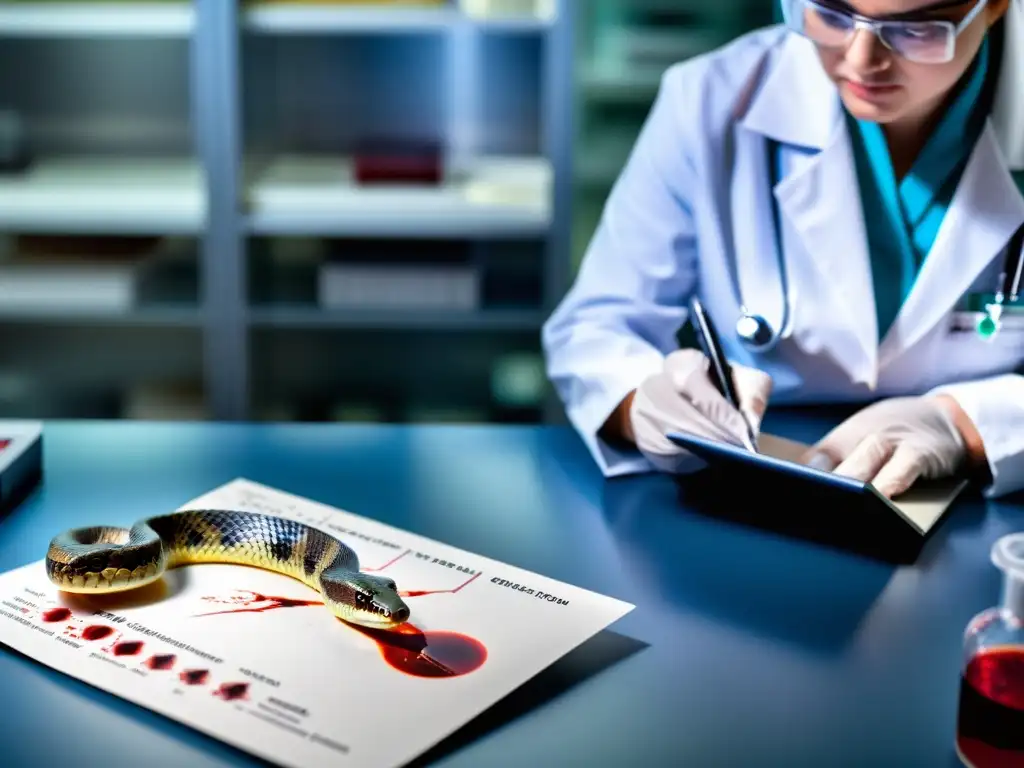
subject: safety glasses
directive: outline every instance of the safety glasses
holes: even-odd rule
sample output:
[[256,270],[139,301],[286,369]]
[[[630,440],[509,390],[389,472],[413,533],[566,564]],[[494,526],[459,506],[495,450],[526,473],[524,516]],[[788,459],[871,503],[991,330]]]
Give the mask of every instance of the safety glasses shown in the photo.
[[[883,44],[897,55],[915,63],[938,64],[950,61],[954,56],[957,37],[985,7],[987,0],[978,0],[970,12],[957,24],[947,20],[929,19],[872,19],[814,0],[782,0],[785,22],[790,29],[824,47],[844,47],[850,42],[858,28],[872,31]],[[929,7],[928,11],[965,5],[968,0],[955,0]]]

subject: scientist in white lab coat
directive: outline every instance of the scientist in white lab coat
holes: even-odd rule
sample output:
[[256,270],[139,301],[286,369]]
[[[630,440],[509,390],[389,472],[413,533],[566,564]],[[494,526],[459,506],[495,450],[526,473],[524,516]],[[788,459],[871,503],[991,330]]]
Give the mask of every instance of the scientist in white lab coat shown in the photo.
[[[574,284],[542,329],[547,371],[571,419],[606,476],[655,470],[685,473],[701,464],[665,438],[667,431],[686,430],[739,444],[747,419],[756,433],[768,403],[855,403],[855,413],[810,450],[803,461],[873,483],[885,495],[896,496],[920,477],[936,478],[974,469],[983,474],[988,497],[1024,489],[1024,301],[1014,312],[1008,296],[1024,243],[1024,0],[782,0],[786,24],[749,33],[708,54],[675,65],[664,74],[658,96],[610,196]],[[676,342],[692,295],[700,296],[734,368],[741,411],[731,408],[709,383],[706,357]]]

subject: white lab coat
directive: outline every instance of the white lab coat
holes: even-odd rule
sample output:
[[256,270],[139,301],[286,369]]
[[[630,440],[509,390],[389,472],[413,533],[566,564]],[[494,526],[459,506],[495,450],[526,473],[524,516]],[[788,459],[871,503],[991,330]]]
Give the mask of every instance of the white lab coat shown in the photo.
[[[988,344],[972,331],[952,331],[954,309],[966,292],[995,290],[1003,263],[1003,247],[1024,218],[1024,200],[1010,172],[1024,169],[1024,0],[1013,0],[1008,11],[1004,64],[994,112],[971,154],[961,182],[916,284],[888,334],[878,343],[869,256],[851,150],[837,92],[824,73],[812,44],[778,26],[749,33],[710,53],[673,66],[664,75],[654,106],[614,187],[573,286],[542,329],[547,371],[569,417],[606,477],[653,469],[638,451],[622,451],[600,439],[597,432],[618,403],[645,378],[661,369],[664,356],[675,348],[690,295],[697,293],[716,322],[730,360],[763,369],[774,377],[772,403],[864,402],[886,396],[927,393],[941,387],[955,396],[982,433],[994,481],[985,493],[995,496],[1024,487],[1024,324],[1006,328]],[[736,269],[747,309],[763,314],[777,329],[783,310],[769,189],[779,205],[791,310],[787,332],[773,351],[753,355],[740,344],[733,330],[742,306],[732,270]],[[780,182],[772,190],[768,181],[766,137],[777,139],[785,150]]]

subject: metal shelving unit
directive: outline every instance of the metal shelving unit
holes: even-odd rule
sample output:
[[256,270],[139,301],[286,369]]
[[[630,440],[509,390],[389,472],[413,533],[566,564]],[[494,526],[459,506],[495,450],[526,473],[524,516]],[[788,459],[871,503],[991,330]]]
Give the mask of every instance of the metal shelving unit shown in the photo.
[[[309,408],[291,408],[293,402],[321,402],[321,415],[344,410],[347,397],[362,402],[376,365],[391,414],[416,410],[416,375],[394,381],[395,356],[430,354],[450,361],[425,377],[435,388],[423,401],[464,398],[487,405],[488,370],[501,367],[504,356],[539,355],[539,326],[570,284],[573,0],[539,3],[535,11],[487,15],[477,3],[441,2],[431,5],[218,1],[66,3],[0,0],[0,110],[13,107],[25,116],[32,163],[23,173],[0,173],[0,238],[26,235],[178,238],[192,244],[191,276],[181,289],[127,311],[66,308],[0,311],[6,339],[0,347],[0,375],[22,376],[50,392],[55,361],[64,355],[66,387],[48,398],[35,393],[24,403],[0,401],[0,410],[36,416],[120,416],[117,393],[132,383],[196,386],[203,399],[195,413],[211,419],[309,418]],[[316,265],[307,265],[297,296],[265,299],[267,250],[311,239],[324,243],[362,241],[371,259],[380,242],[457,241],[473,264],[493,275],[488,285],[528,285],[530,299],[486,301],[473,310],[333,309],[320,306],[311,287]],[[376,132],[400,139],[435,138],[445,146],[445,182],[435,186],[367,186],[352,181],[351,144]],[[549,389],[533,405],[497,409],[498,417],[561,416]],[[89,370],[82,347],[103,350],[104,371]]]

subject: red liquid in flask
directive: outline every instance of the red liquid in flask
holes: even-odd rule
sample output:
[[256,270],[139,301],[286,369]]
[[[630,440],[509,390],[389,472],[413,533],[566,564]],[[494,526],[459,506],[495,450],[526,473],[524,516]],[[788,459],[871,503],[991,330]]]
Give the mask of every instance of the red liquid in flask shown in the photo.
[[963,763],[974,768],[1024,768],[1024,647],[986,649],[970,660],[961,678],[957,731],[957,748]]

